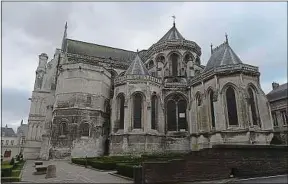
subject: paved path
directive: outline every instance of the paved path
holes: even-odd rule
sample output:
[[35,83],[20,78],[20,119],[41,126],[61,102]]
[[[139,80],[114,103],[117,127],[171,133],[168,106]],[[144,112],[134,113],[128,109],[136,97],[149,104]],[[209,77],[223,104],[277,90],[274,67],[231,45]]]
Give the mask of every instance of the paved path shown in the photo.
[[122,183],[133,183],[133,181],[122,178],[109,174],[109,172],[102,172],[83,167],[71,164],[67,161],[44,161],[43,164],[45,165],[52,164],[56,165],[56,174],[57,178],[53,178],[45,179],[45,174],[43,175],[34,175],[33,172],[35,171],[34,162],[33,160],[27,160],[23,170],[22,180],[23,182],[42,183],[111,183],[115,184]]

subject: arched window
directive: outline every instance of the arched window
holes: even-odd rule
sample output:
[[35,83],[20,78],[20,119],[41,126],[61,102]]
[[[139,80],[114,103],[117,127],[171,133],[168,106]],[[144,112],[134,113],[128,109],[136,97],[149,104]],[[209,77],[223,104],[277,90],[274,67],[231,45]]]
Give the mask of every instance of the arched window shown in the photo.
[[187,104],[186,100],[180,95],[176,94],[171,96],[170,96],[167,101],[166,110],[167,128],[168,131],[183,131],[187,130],[187,126],[186,113]]
[[195,63],[198,65],[202,64],[200,63],[200,59],[201,58],[197,57]]
[[157,117],[158,113],[158,100],[156,95],[153,95],[151,99],[151,129],[157,129],[158,119]]
[[121,95],[118,95],[117,99],[118,109],[118,116],[119,126],[118,128],[120,129],[124,129],[124,112],[125,112],[124,110],[125,98],[123,94],[119,94]]
[[199,94],[196,95],[196,100],[197,106],[201,106],[202,102],[201,95]]
[[87,123],[82,123],[80,126],[81,136],[89,136],[89,124]]
[[212,128],[215,128],[215,121],[214,108],[214,104],[213,100],[214,92],[211,90],[209,94],[210,108],[210,112],[211,122]]
[[185,63],[188,63],[188,61],[193,61],[194,59],[193,55],[190,53],[189,53],[185,55],[184,59]]
[[60,127],[60,135],[66,135],[68,133],[67,128],[67,123],[65,122],[61,122],[60,125],[59,129]]
[[148,69],[152,68],[154,65],[154,64],[153,60],[150,60],[148,64]]
[[253,125],[257,125],[258,123],[257,118],[257,114],[255,101],[255,97],[253,92],[251,88],[248,89],[249,98],[249,102],[251,109],[252,119]]
[[228,87],[228,89],[226,91],[226,100],[228,115],[229,125],[238,125],[238,122],[237,107],[235,93],[234,89],[232,87]]
[[140,129],[142,124],[142,95],[138,93],[137,92],[134,96],[133,103],[133,124],[134,129]]
[[177,76],[178,74],[178,62],[179,56],[175,53],[174,52],[171,56],[172,66],[172,74],[173,76]]

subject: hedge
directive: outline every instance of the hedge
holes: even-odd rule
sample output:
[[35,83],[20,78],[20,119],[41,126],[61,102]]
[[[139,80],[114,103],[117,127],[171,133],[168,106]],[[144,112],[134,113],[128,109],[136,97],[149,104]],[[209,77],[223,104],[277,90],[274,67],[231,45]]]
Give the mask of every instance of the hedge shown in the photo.
[[133,167],[139,165],[139,163],[120,163],[116,165],[117,174],[118,174],[128,177],[133,178],[134,170],[133,168],[135,168]]
[[21,180],[21,178],[19,177],[1,177],[1,182],[20,182]]
[[89,164],[91,166],[94,168],[100,169],[103,170],[114,170],[116,167],[116,162],[114,161],[109,161],[111,162],[107,161],[90,161]]
[[11,165],[1,165],[1,177],[10,177],[12,174],[12,170],[13,166]]
[[86,160],[82,158],[73,158],[71,159],[72,163],[73,163],[81,165],[86,165]]

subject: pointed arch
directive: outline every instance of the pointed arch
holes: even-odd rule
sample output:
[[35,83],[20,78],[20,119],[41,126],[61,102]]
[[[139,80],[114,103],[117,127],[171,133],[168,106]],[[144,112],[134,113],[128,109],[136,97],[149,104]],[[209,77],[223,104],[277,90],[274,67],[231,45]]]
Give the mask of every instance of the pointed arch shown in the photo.
[[193,61],[195,59],[192,53],[188,51],[183,54],[184,58],[185,59],[183,59],[186,64],[190,61]]
[[125,95],[122,93],[118,94],[118,95],[116,99],[117,105],[117,124],[116,122],[115,127],[120,129],[124,129],[124,121],[125,111],[124,107],[125,103]]
[[235,89],[231,86],[227,86],[227,88],[225,92],[226,101],[226,105],[228,116],[228,124],[233,126],[238,125],[238,119],[237,104],[235,92]]
[[154,93],[151,98],[151,129],[155,129],[156,130],[158,126],[158,98]]
[[215,128],[215,115],[214,110],[215,112],[214,107],[214,92],[211,88],[209,89],[208,90],[208,95],[209,99],[208,97],[209,102],[210,118],[212,128]]
[[143,108],[144,110],[143,105],[143,101],[144,97],[143,97],[142,93],[138,92],[134,92],[136,93],[132,94],[133,104],[133,128],[136,129],[140,129],[142,128],[142,124]]
[[250,86],[248,89],[249,101],[249,106],[251,111],[251,115],[252,117],[251,116],[252,124],[254,125],[258,125],[258,119],[257,114],[256,101],[255,103],[256,96],[254,91]]

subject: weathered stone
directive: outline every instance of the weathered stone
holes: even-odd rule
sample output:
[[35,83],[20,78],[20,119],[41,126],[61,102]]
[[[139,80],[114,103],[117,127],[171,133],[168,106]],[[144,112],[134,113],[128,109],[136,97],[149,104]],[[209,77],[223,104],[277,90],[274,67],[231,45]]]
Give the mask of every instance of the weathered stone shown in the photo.
[[45,176],[46,179],[51,178],[56,178],[56,166],[54,165],[48,165],[47,169],[46,178]]

